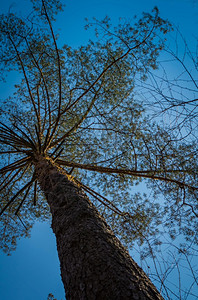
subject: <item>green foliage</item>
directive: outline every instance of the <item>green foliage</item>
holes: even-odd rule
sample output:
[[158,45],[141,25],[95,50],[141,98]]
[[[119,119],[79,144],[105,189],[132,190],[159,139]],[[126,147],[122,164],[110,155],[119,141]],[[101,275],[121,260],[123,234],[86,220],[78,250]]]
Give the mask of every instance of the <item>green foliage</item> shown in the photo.
[[[130,248],[136,241],[140,245],[152,239],[153,245],[159,247],[162,227],[166,229],[172,240],[180,233],[197,243],[193,233],[197,228],[197,169],[197,144],[183,139],[179,134],[160,125],[159,120],[150,121],[143,103],[136,100],[136,87],[139,80],[146,82],[149,73],[158,68],[158,58],[165,45],[165,36],[172,28],[167,21],[160,18],[156,7],[151,14],[144,13],[140,19],[132,24],[122,19],[116,27],[112,26],[109,18],[99,21],[95,19],[85,27],[95,29],[96,37],[84,46],[74,49],[67,45],[60,48],[52,24],[58,11],[63,9],[59,1],[46,0],[40,1],[33,1],[33,12],[28,19],[22,19],[11,13],[0,17],[0,54],[1,70],[9,72],[13,69],[21,74],[21,81],[16,87],[16,91],[1,107],[0,142],[2,199],[1,204],[3,241],[1,245],[6,251],[15,247],[15,238],[27,232],[23,229],[18,230],[18,216],[22,221],[20,226],[29,229],[35,219],[48,219],[50,215],[46,202],[39,188],[33,164],[39,155],[49,157],[68,172],[72,171],[74,178],[90,196],[92,200],[111,225],[114,230]],[[145,184],[149,190],[149,195],[144,195]],[[136,185],[139,186],[139,192],[135,193]],[[14,225],[9,221],[12,216]]]

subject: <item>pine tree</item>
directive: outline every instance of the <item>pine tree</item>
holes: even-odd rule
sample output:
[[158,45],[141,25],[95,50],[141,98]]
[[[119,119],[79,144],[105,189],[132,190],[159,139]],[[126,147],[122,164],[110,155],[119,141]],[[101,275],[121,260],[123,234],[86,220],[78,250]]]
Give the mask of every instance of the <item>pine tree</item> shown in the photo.
[[[61,267],[61,273],[67,299],[162,299],[162,297],[143,271],[133,260],[115,235],[121,236],[125,242],[137,241],[141,243],[150,235],[156,235],[162,209],[177,218],[178,206],[170,207],[169,200],[161,207],[138,193],[131,197],[131,187],[145,179],[157,194],[159,190],[168,197],[182,201],[182,207],[190,207],[190,212],[183,210],[183,217],[189,219],[193,228],[196,212],[197,174],[193,171],[196,167],[195,144],[184,144],[175,139],[173,134],[154,123],[150,122],[141,103],[135,101],[134,92],[136,77],[146,81],[146,76],[149,71],[157,68],[157,59],[164,44],[163,37],[170,29],[169,23],[160,18],[156,7],[150,15],[146,13],[133,25],[124,21],[112,30],[108,17],[101,21],[95,20],[86,26],[95,28],[96,38],[76,50],[66,45],[59,49],[53,26],[56,13],[63,8],[58,0],[33,1],[33,13],[25,20],[11,13],[1,16],[0,23],[1,58],[2,70],[18,70],[21,74],[21,82],[16,87],[16,92],[1,107],[0,139],[1,145],[1,187],[2,247],[5,251],[15,247],[17,235],[23,234],[11,220],[20,220],[27,231],[36,218],[46,219],[52,216],[52,228],[56,236],[58,253]],[[166,224],[173,234],[172,220]],[[107,225],[106,218],[111,226]]]

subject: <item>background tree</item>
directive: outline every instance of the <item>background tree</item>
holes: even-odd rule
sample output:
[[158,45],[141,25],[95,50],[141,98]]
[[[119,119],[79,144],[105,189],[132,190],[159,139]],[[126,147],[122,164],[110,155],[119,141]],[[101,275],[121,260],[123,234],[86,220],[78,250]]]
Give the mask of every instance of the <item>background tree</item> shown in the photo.
[[[197,102],[198,104],[197,93],[198,88],[197,79],[197,40],[195,37],[193,45],[190,47],[177,27],[174,31],[174,36],[172,36],[172,41],[165,48],[161,61],[159,65],[159,69],[157,73],[151,72],[148,76],[148,80],[147,85],[140,83],[141,87],[142,96],[147,103],[151,100],[154,108],[155,106],[155,116],[157,115],[162,117],[165,123],[170,123],[171,128],[175,131],[178,131],[183,138],[189,138],[193,140],[197,140]],[[169,72],[170,65],[170,61],[172,66],[178,72]],[[147,95],[151,95],[145,99],[143,90],[147,91]]]
[[[2,121],[1,125],[2,185],[2,231],[3,235],[2,246],[7,250],[11,240],[14,245],[18,227],[11,226],[10,218],[19,218],[28,229],[35,218],[49,218],[48,206],[38,185],[38,181],[50,202],[46,187],[46,177],[42,175],[40,166],[44,167],[43,157],[62,172],[80,188],[89,194],[91,199],[110,223],[115,233],[122,238],[123,242],[132,246],[135,242],[148,244],[142,255],[153,254],[153,246],[159,247],[161,231],[160,223],[166,227],[167,232],[173,240],[178,231],[189,238],[189,232],[194,244],[198,243],[194,233],[197,228],[197,200],[196,145],[193,141],[184,141],[175,133],[157,123],[151,123],[142,105],[134,100],[134,89],[138,80],[144,81],[149,71],[157,68],[158,52],[164,48],[162,37],[170,28],[170,24],[159,17],[157,9],[151,14],[146,14],[133,26],[125,22],[112,29],[108,18],[100,22],[96,20],[88,26],[95,26],[97,41],[90,41],[88,45],[75,50],[65,45],[62,49],[58,48],[55,34],[52,28],[54,13],[61,9],[60,3],[55,1],[34,1],[34,12],[25,21],[12,14],[1,17],[1,60],[3,70],[18,69],[23,75],[22,83],[17,86],[15,95],[2,106],[1,111]],[[137,193],[131,196],[131,186],[140,183],[143,179],[153,191],[150,197]],[[168,292],[165,288],[163,292],[167,296]],[[7,228],[10,232],[6,233]]]
[[[197,40],[196,37],[190,45],[176,26],[173,34],[169,35],[167,43],[161,54],[157,70],[148,72],[146,81],[137,80],[136,84],[135,97],[142,100],[147,106],[149,113],[150,120],[161,118],[161,126],[168,127],[170,131],[174,132],[177,137],[184,145],[190,143],[196,145],[197,143],[197,71]],[[163,255],[161,255],[162,260],[157,262],[159,273],[162,265],[167,266],[163,273],[171,274],[174,269],[178,271],[177,275],[179,279],[178,282],[178,291],[176,295],[172,295],[173,299],[186,298],[196,298],[196,292],[191,291],[197,286],[197,271],[196,269],[197,247],[191,246],[189,242],[192,236],[196,236],[196,231],[190,231],[187,225],[185,231],[189,236],[186,242],[181,240],[180,232],[174,236],[174,242],[170,242],[166,241],[167,246],[169,243],[172,248],[169,254],[169,258],[165,259]],[[181,279],[182,275],[188,268],[190,277],[192,277],[192,283],[191,287],[184,289],[185,279]],[[183,205],[181,198],[176,201],[177,205],[180,203]],[[171,264],[166,264],[168,260]],[[192,150],[192,155],[194,155]]]

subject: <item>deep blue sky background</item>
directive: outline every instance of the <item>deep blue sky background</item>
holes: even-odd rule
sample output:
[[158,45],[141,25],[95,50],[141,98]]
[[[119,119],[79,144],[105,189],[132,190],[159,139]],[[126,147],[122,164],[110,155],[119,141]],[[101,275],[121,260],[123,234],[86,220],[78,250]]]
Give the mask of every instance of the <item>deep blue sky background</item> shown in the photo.
[[[52,233],[49,223],[42,224],[37,222],[32,231],[31,239],[23,239],[18,242],[18,246],[16,251],[12,253],[12,256],[8,257],[0,252],[0,299],[5,300],[46,300],[48,293],[52,292],[58,300],[64,299],[64,292],[61,280],[55,239]],[[150,11],[154,6],[158,6],[162,17],[167,19],[179,27],[185,38],[193,45],[198,37],[198,1],[188,0],[93,0],[70,0],[63,1],[66,5],[64,13],[60,14],[57,19],[57,27],[61,29],[60,36],[61,42],[76,46],[86,43],[89,38],[89,32],[84,32],[83,26],[85,25],[84,19],[93,17],[102,18],[108,15],[115,22],[120,17],[124,17],[131,18],[135,15],[140,15],[142,11]],[[1,13],[7,12],[10,6],[13,11],[20,11],[21,13],[28,8],[28,0],[20,0],[16,1],[8,0],[0,0]],[[0,87],[1,92],[0,99],[11,92],[11,86],[3,84]],[[10,77],[11,84],[17,82],[17,77]]]

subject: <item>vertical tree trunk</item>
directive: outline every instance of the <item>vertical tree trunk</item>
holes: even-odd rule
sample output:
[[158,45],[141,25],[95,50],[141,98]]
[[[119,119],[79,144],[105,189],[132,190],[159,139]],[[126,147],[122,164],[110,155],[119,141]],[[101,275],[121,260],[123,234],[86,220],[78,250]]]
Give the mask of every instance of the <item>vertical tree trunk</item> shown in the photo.
[[65,289],[67,300],[97,300],[158,299],[163,299],[149,279],[140,267],[134,262],[120,242],[115,236],[105,221],[100,215],[88,198],[74,182],[48,159],[40,158],[36,164],[36,170],[40,185],[47,199],[52,215],[52,228],[56,236],[58,253],[60,261],[62,279]]

